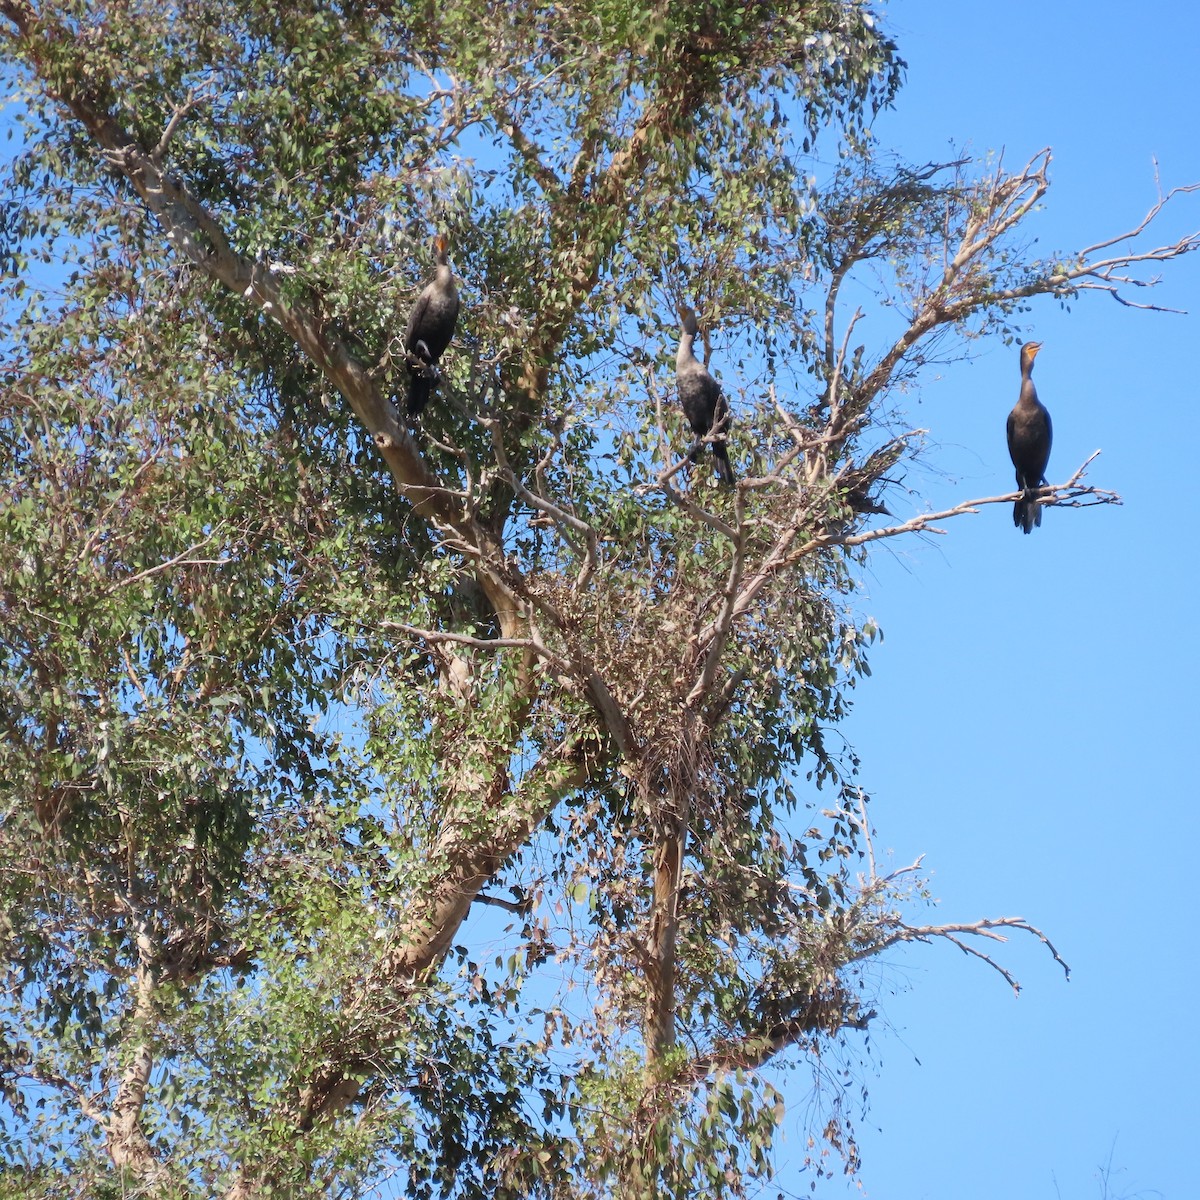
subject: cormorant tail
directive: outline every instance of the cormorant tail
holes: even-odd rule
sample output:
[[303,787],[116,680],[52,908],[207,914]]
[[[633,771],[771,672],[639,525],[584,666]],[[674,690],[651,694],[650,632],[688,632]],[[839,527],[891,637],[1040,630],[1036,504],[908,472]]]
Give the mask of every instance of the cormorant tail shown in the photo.
[[717,473],[721,482],[728,486],[734,486],[735,478],[728,456],[724,442],[714,441],[712,445],[712,450],[716,464]]
[[410,418],[418,418],[431,397],[433,388],[433,381],[424,369],[411,374],[407,402],[407,411]]
[[1041,510],[1042,506],[1032,499],[1022,499],[1015,502],[1013,515],[1014,525],[1023,529],[1024,534],[1028,535],[1035,526],[1040,527],[1042,515]]

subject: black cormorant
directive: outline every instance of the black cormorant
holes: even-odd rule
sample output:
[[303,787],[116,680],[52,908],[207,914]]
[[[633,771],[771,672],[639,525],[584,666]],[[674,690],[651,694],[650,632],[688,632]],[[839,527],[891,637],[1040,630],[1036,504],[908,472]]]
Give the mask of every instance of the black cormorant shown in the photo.
[[[1041,347],[1041,343],[1029,342],[1020,348],[1021,386],[1018,402],[1007,419],[1007,438],[1009,453],[1016,470],[1016,484],[1026,493],[1045,484],[1045,473],[1052,444],[1052,425],[1049,413],[1039,400],[1031,376],[1034,360]],[[1033,527],[1041,524],[1041,504],[1026,495],[1014,504],[1014,524],[1029,534]]]
[[[685,416],[694,435],[710,442],[720,480],[727,485],[734,484],[734,475],[727,455],[726,438],[731,422],[728,406],[718,384],[702,361],[697,359],[693,351],[693,344],[698,331],[696,315],[690,307],[680,305],[681,333],[676,359],[677,391]],[[689,461],[696,462],[700,451],[699,445],[689,453]]]
[[448,258],[449,239],[440,233],[432,242],[436,266],[434,277],[417,298],[410,313],[404,342],[410,379],[407,408],[410,417],[418,417],[429,400],[438,375],[436,365],[452,339],[456,324],[460,302]]

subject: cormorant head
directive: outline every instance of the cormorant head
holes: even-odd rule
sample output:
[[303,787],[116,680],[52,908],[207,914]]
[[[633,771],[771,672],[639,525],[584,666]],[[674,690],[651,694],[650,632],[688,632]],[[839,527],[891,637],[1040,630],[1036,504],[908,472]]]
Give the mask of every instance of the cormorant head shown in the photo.
[[1021,361],[1022,369],[1032,366],[1035,358],[1042,347],[1042,343],[1031,341],[1025,343],[1021,348]]
[[449,237],[445,234],[440,233],[433,238],[432,247],[434,253],[435,261],[443,264],[447,262],[449,245],[450,244]]
[[692,308],[684,304],[680,304],[678,310],[683,332],[694,337],[698,334],[699,330],[696,314]]

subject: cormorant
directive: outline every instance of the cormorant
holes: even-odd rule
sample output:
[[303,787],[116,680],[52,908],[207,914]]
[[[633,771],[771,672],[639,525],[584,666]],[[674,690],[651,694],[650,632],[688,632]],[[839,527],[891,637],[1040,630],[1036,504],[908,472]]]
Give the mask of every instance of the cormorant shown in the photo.
[[[677,389],[680,402],[692,432],[698,438],[709,440],[720,480],[727,485],[734,485],[734,475],[727,455],[726,438],[731,422],[729,410],[719,385],[702,362],[694,356],[693,345],[698,329],[696,315],[690,307],[680,305],[681,333],[676,359]],[[689,454],[689,461],[697,462],[701,447],[697,446]]]
[[431,397],[438,374],[436,365],[449,344],[454,333],[460,304],[454,279],[448,260],[449,239],[440,233],[431,243],[437,267],[434,276],[419,295],[410,313],[404,342],[410,379],[407,408],[410,417],[418,417]]
[[[1039,342],[1029,342],[1021,347],[1020,360],[1022,378],[1019,400],[1007,418],[1007,439],[1010,456],[1016,470],[1016,484],[1026,493],[1045,484],[1045,473],[1052,444],[1052,425],[1049,413],[1039,400],[1031,376],[1034,360],[1042,346]],[[1014,504],[1014,525],[1023,528],[1025,535],[1041,523],[1041,507],[1036,500],[1025,496]]]

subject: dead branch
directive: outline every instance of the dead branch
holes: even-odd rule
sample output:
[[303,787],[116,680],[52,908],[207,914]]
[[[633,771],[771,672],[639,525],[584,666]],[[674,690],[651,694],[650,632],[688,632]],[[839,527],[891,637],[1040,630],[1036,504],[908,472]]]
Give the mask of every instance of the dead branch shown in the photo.
[[1176,186],[1163,193],[1161,187],[1157,159],[1153,160],[1155,181],[1159,196],[1140,223],[1132,229],[1086,247],[1081,252],[1081,256],[1085,257],[1132,239],[1144,232],[1157,218],[1166,206],[1175,196],[1200,191],[1200,183]]
[[[972,499],[938,512],[921,514],[897,525],[845,535],[828,535],[813,539],[796,552],[799,557],[825,545],[858,546],[877,540],[917,531],[944,534],[944,530],[935,527],[936,522],[978,511],[986,505],[1013,503],[1018,500],[1032,498],[1047,506],[1068,507],[1083,507],[1104,504],[1123,504],[1120,494],[1105,489],[1069,482],[1065,484],[1046,486],[1026,492],[1011,492],[996,496]],[[1078,479],[1080,471],[1072,479]]]
[[875,957],[881,950],[904,942],[917,941],[928,943],[938,938],[949,941],[965,953],[978,958],[999,973],[1019,996],[1021,988],[1019,981],[1004,967],[987,954],[963,939],[966,937],[981,937],[1004,943],[1009,939],[997,930],[1012,929],[1032,934],[1044,945],[1064,971],[1066,977],[1070,979],[1070,968],[1043,931],[1020,917],[1004,917],[971,922],[921,926],[911,926],[901,923],[895,926],[884,940],[859,954],[855,958]]
[[[1157,311],[1180,311],[1164,306],[1134,301],[1122,294],[1122,289],[1155,287],[1160,277],[1140,278],[1132,268],[1172,260],[1200,249],[1200,231],[1148,250],[1133,250],[1103,258],[1094,257],[1104,250],[1125,245],[1145,231],[1173,198],[1200,190],[1200,184],[1182,185],[1162,194],[1141,221],[1125,232],[1093,244],[1074,255],[1037,264],[1028,276],[1008,285],[997,278],[1005,268],[999,245],[1044,197],[1049,188],[1048,171],[1052,158],[1048,147],[1036,153],[1017,174],[1005,175],[1000,166],[988,180],[973,188],[963,185],[947,193],[946,251],[940,276],[917,293],[909,325],[874,366],[861,389],[861,404],[882,393],[912,349],[933,331],[1038,295],[1066,297],[1083,290],[1105,291],[1125,306]],[[952,229],[956,215],[963,222],[956,236]],[[950,241],[957,236],[957,245],[949,252]]]
[[[1033,498],[1048,506],[1075,507],[1122,503],[1121,497],[1115,492],[1078,483],[1086,468],[1098,455],[1098,451],[1090,456],[1066,484],[1046,486],[1026,493],[1014,492],[968,500],[936,512],[919,514],[898,524],[857,532],[829,529],[796,546],[795,539],[799,532],[799,522],[784,532],[744,587],[737,600],[735,615],[740,616],[748,612],[757,596],[772,578],[795,565],[808,555],[830,546],[856,547],[879,540],[917,532],[944,534],[945,530],[937,527],[938,523],[958,516],[977,513],[983,506],[1011,503],[1021,499]],[[702,636],[712,636],[716,626],[710,626]]]

